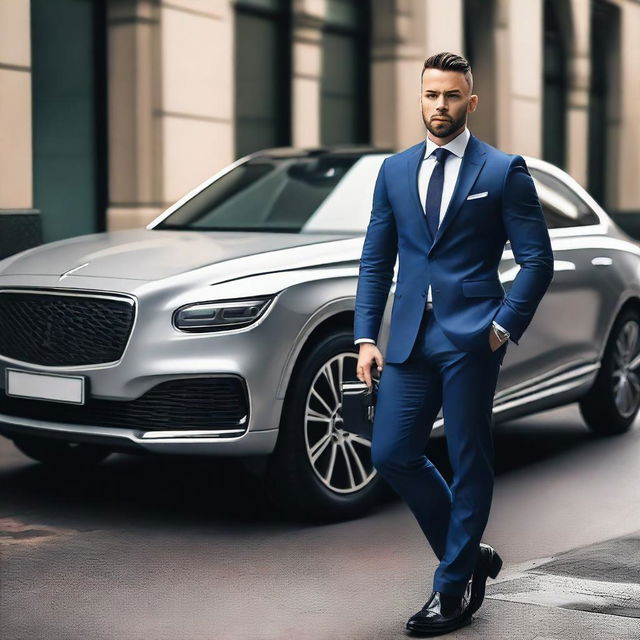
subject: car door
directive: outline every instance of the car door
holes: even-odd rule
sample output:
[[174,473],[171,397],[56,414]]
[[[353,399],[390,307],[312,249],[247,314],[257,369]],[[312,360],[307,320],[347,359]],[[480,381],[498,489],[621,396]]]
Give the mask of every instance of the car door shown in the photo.
[[[615,257],[604,241],[606,229],[595,208],[581,195],[577,185],[568,175],[551,165],[546,165],[549,170],[529,164],[529,170],[534,180],[550,235],[554,257],[554,277],[519,345],[510,344],[503,365],[498,386],[499,390],[545,378],[571,371],[597,361],[599,351],[598,336],[602,334],[598,329],[604,310],[616,307],[616,289],[608,280],[615,273],[609,269]],[[501,279],[507,291],[519,269],[507,243],[501,265]]]

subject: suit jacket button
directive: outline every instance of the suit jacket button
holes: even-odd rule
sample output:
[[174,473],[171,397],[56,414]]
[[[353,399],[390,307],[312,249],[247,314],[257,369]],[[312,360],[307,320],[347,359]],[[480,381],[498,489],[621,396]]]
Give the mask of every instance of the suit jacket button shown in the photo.
[[422,297],[425,297],[426,295],[426,293],[424,292],[421,293]]

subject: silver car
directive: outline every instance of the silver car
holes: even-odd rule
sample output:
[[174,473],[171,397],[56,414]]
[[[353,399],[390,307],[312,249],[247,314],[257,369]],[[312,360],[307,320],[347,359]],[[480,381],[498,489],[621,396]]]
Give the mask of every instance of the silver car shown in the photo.
[[[370,461],[370,441],[341,430],[340,383],[356,377],[357,348],[353,343],[353,313],[360,258],[370,214],[373,187],[381,162],[390,152],[364,147],[327,149],[271,149],[243,157],[213,176],[141,229],[91,234],[53,242],[16,254],[0,262],[0,432],[29,457],[47,464],[84,466],[97,463],[113,452],[240,456],[248,470],[262,475],[273,503],[295,514],[318,520],[349,518],[366,512],[388,489]],[[587,426],[598,434],[615,434],[629,429],[640,403],[640,249],[570,175],[539,159],[526,158],[543,206],[553,244],[555,267],[554,279],[520,345],[511,345],[503,363],[494,402],[496,422],[578,401]],[[500,267],[500,279],[507,291],[519,268],[507,243]],[[393,281],[378,343],[384,355],[395,285]],[[434,426],[436,434],[444,427],[441,415]]]

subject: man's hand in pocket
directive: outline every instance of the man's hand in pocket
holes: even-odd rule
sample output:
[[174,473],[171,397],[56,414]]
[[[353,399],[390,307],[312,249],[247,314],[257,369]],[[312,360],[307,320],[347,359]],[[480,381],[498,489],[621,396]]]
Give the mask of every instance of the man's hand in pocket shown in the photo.
[[496,351],[506,340],[500,340],[497,336],[493,329],[492,325],[489,330],[489,341],[490,347],[492,351]]

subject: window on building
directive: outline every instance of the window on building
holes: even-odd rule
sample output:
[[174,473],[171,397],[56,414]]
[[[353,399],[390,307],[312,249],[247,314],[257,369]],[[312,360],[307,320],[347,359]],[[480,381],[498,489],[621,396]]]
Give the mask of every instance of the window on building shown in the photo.
[[566,161],[566,123],[567,101],[567,69],[568,49],[565,36],[566,32],[565,18],[569,9],[565,0],[544,0],[544,52],[543,139],[543,158],[559,167],[564,168]]
[[612,197],[606,183],[615,178],[616,172],[616,160],[615,145],[618,138],[618,113],[620,90],[620,9],[607,2],[598,1],[592,4],[591,25],[591,79],[589,100],[588,159],[588,185],[590,194],[604,207],[610,208]]
[[44,243],[105,230],[108,199],[107,148],[107,83],[106,6],[104,0],[31,0],[30,9],[32,72],[31,76],[33,139],[33,206],[41,212]]
[[370,31],[370,15],[369,0],[327,0],[325,23],[323,29],[321,91],[320,109],[321,115],[320,137],[323,144],[369,143],[370,139],[369,53]]
[[290,87],[291,83],[291,41],[290,0],[236,0],[235,5],[235,155],[239,157],[260,149],[291,145]]

